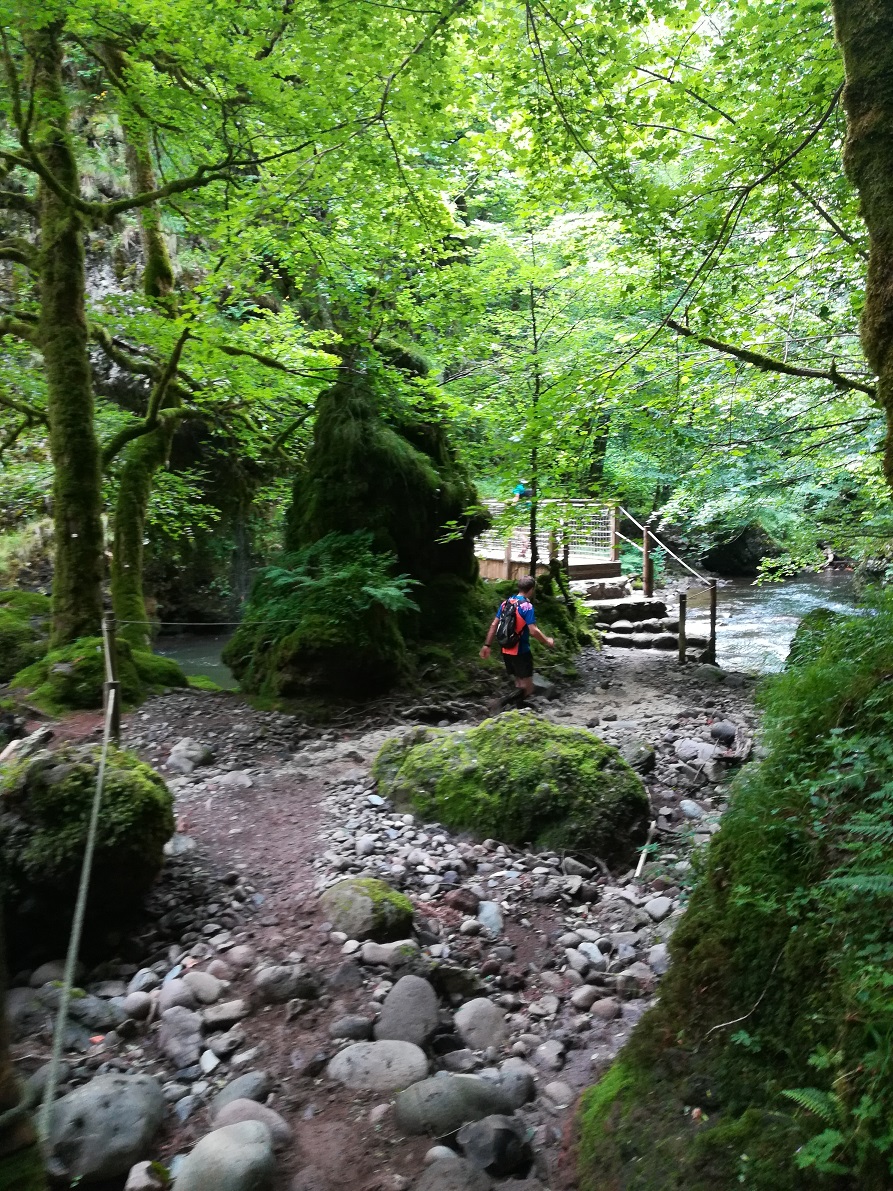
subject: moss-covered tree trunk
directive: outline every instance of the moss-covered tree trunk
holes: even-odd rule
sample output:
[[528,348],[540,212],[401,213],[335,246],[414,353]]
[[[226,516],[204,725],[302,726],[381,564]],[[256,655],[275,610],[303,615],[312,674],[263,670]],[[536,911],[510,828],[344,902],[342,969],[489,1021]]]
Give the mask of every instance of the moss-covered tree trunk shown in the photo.
[[844,154],[845,171],[859,192],[863,216],[869,233],[870,251],[861,334],[865,355],[878,377],[878,396],[888,421],[883,468],[889,485],[893,486],[893,5],[887,0],[835,0],[834,9],[837,38],[843,55],[846,78],[843,100],[848,126]]
[[[111,568],[111,592],[114,611],[122,636],[138,649],[149,649],[151,642],[151,627],[146,608],[144,585],[144,537],[148,506],[155,474],[167,463],[177,422],[171,417],[159,419],[159,426],[127,447],[120,473],[114,517],[114,538]],[[164,301],[171,296],[174,279],[172,264],[162,232],[158,208],[153,205],[140,208],[140,224],[144,258],[143,289],[148,297]],[[142,129],[125,121],[126,152],[131,181],[135,194],[155,190],[156,181],[148,142]],[[114,59],[119,70],[125,69],[123,59],[119,55]]]
[[42,1158],[33,1122],[29,1114],[17,1110],[20,1102],[21,1090],[10,1058],[8,1025],[5,1012],[6,990],[6,973],[4,952],[2,911],[0,911],[0,1187],[5,1191],[46,1191],[47,1185]]
[[41,295],[39,335],[45,363],[50,449],[54,466],[53,509],[55,537],[52,644],[58,646],[82,636],[97,635],[100,627],[103,542],[99,448],[94,427],[94,405],[85,308],[85,264],[81,217],[58,191],[60,187],[75,196],[79,191],[79,175],[68,128],[68,114],[62,80],[62,54],[59,26],[52,23],[35,34],[32,49],[37,116],[35,143],[55,184],[41,180],[38,194],[40,238],[39,276]]

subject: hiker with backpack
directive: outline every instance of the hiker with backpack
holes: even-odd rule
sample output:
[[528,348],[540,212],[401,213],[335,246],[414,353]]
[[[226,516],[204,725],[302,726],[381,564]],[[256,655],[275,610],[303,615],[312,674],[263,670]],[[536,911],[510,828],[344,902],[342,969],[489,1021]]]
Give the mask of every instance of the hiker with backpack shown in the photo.
[[500,647],[506,671],[513,677],[516,689],[513,695],[501,700],[502,705],[514,702],[520,707],[533,692],[533,661],[530,644],[531,635],[549,648],[554,648],[554,639],[543,634],[536,624],[532,600],[536,585],[534,576],[525,576],[519,581],[517,594],[502,602],[488,631],[486,640],[480,651],[480,656],[485,660],[489,658],[494,640]]

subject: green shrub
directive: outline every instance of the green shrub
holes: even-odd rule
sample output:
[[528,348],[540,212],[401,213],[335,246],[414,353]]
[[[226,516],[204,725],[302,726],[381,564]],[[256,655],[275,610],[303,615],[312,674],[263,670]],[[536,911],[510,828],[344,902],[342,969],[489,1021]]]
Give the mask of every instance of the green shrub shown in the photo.
[[317,689],[368,695],[384,689],[408,671],[409,657],[400,628],[400,615],[416,608],[408,593],[415,583],[404,575],[394,575],[394,557],[374,551],[370,533],[332,534],[290,556],[282,567],[268,568],[258,578],[245,609],[244,619],[222,656],[245,691],[271,696],[297,696]]
[[0,682],[8,682],[16,672],[35,661],[45,650],[49,632],[50,599],[38,594],[12,590],[0,592]]
[[[7,905],[15,907],[15,914],[7,914],[7,927],[20,940],[31,928],[52,939],[62,936],[70,924],[96,782],[99,748],[67,745],[53,752],[44,751],[5,768],[0,778],[0,890]],[[108,756],[89,900],[90,912],[107,927],[132,910],[150,887],[163,863],[163,847],[174,831],[172,798],[162,778],[133,754],[111,746]]]
[[524,844],[596,855],[609,862],[628,858],[636,842],[642,840],[650,806],[640,779],[623,761],[617,751],[586,730],[554,725],[531,714],[515,711],[487,720],[475,728],[460,732],[424,728],[384,743],[372,767],[384,795],[448,826],[517,845]]
[[662,984],[660,1002],[641,1021],[608,1080],[587,1095],[580,1118],[581,1191],[660,1189],[669,1170],[679,1191],[741,1185],[756,1189],[884,1191],[893,1183],[893,878],[893,602],[890,596],[864,616],[824,618],[824,628],[808,627],[809,648],[763,690],[768,756],[739,777],[721,831],[713,837],[688,910],[671,942],[673,964]]
[[[58,714],[68,710],[98,708],[102,706],[105,669],[102,637],[80,639],[67,646],[52,651],[12,677],[11,684],[14,688],[28,691],[30,702],[50,714]],[[166,687],[186,687],[186,679],[179,665],[171,659],[135,650],[124,640],[117,641],[117,666],[122,706],[135,706],[149,695]]]

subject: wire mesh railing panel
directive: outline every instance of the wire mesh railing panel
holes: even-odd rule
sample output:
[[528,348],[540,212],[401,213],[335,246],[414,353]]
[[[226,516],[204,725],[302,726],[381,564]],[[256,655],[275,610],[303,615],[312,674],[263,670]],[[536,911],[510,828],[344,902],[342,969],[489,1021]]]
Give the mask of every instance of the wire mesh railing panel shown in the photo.
[[[537,502],[537,554],[544,559],[550,557],[554,548],[561,555],[565,552],[576,557],[597,560],[610,560],[612,556],[612,508],[579,499],[564,501],[548,499]],[[510,546],[513,559],[520,560],[530,557],[530,502],[521,501],[511,504],[495,501],[486,501],[493,523],[490,528],[477,538],[476,553],[482,557],[501,557]]]

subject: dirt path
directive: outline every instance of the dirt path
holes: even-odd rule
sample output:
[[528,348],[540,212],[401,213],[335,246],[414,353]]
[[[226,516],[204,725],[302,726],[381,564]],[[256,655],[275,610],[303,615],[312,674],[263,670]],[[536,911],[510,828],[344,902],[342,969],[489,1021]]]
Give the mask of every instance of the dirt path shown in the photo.
[[[353,1092],[324,1078],[326,1062],[340,1048],[329,1032],[334,1021],[351,1014],[372,1018],[397,973],[362,964],[319,913],[318,890],[345,874],[389,875],[415,902],[422,954],[430,964],[463,973],[506,1012],[510,1038],[506,1050],[450,1060],[447,1048],[438,1053],[451,1070],[485,1071],[509,1059],[535,1076],[536,1097],[519,1110],[536,1152],[533,1172],[547,1188],[573,1185],[565,1147],[573,1098],[605,1068],[649,1003],[666,960],[661,949],[685,903],[686,856],[715,829],[724,789],[678,756],[677,740],[710,738],[711,721],[733,721],[745,741],[754,725],[750,683],[692,666],[681,671],[663,654],[586,652],[579,684],[536,710],[558,723],[588,725],[624,750],[653,749],[653,769],[643,775],[664,834],[644,882],[633,887],[627,874],[576,876],[556,857],[473,843],[421,824],[408,825],[375,803],[367,771],[375,752],[394,726],[320,732],[288,716],[254,711],[235,695],[174,692],[154,700],[126,719],[123,742],[165,774],[175,793],[178,833],[145,930],[127,942],[114,973],[128,981],[139,968],[154,967],[159,978],[210,968],[231,981],[224,997],[246,997],[254,1009],[240,1025],[240,1044],[211,1071],[174,1072],[157,1049],[153,1027],[146,1042],[112,1036],[75,1060],[72,1085],[103,1069],[149,1070],[163,1079],[175,1112],[160,1140],[159,1156],[169,1163],[208,1131],[210,1098],[233,1076],[261,1068],[273,1078],[271,1105],[289,1123],[294,1141],[279,1155],[276,1191],[405,1191],[418,1174],[432,1139],[404,1137],[396,1127],[387,1094]],[[307,963],[324,980],[321,997],[260,1008],[250,972],[262,963]],[[214,750],[213,762],[182,776],[165,767],[173,744],[187,736]],[[490,932],[466,925],[475,917],[446,900],[456,888],[497,907],[503,926]],[[589,935],[610,953],[606,975],[584,979],[574,967]],[[18,1044],[29,1070],[46,1054],[46,1039],[29,1036]],[[669,899],[665,921],[644,910],[656,893]],[[227,960],[247,947],[250,968]],[[422,849],[422,864],[406,864],[409,848]],[[696,801],[700,818],[688,818],[682,800]],[[585,1007],[586,987],[597,988],[599,1003]]]

